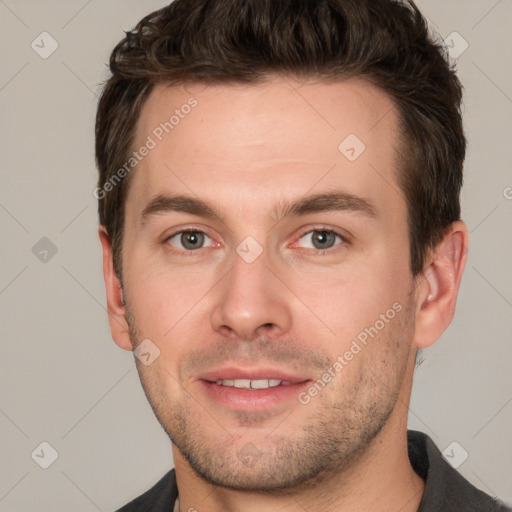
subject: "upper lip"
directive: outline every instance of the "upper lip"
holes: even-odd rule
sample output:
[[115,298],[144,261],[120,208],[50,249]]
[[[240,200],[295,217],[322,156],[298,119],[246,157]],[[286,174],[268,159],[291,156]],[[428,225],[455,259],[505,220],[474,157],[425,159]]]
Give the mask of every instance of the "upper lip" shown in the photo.
[[224,367],[211,370],[200,374],[197,378],[204,381],[214,382],[227,379],[232,380],[239,379],[256,380],[273,379],[295,383],[306,382],[310,378],[284,371],[283,369],[267,367],[255,368],[246,368]]

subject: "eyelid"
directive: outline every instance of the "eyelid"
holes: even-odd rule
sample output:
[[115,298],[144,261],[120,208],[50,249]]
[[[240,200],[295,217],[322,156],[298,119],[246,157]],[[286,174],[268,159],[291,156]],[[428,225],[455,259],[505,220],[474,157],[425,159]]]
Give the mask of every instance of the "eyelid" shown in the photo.
[[[349,236],[341,232],[338,229],[323,225],[318,225],[303,230],[295,237],[291,245],[295,245],[301,238],[313,232],[325,232],[332,233],[340,238],[341,242],[327,249],[305,248],[301,248],[307,251],[313,251],[317,253],[333,252],[341,246],[345,246],[350,244],[350,240]],[[163,244],[168,244],[169,240],[177,235],[189,232],[202,233],[212,241],[212,245],[193,250],[180,249],[171,245],[172,249],[182,254],[186,254],[190,255],[198,252],[202,249],[206,249],[212,247],[216,248],[222,245],[203,228],[187,226],[172,231],[169,235],[165,235],[163,239]]]
[[[204,228],[198,228],[189,226],[173,230],[170,234],[164,236],[162,242],[165,245],[169,245],[172,249],[172,250],[181,254],[190,255],[198,252],[202,249],[207,249],[213,247],[217,247],[221,244],[215,240]],[[208,246],[199,248],[194,250],[181,249],[170,244],[170,240],[178,235],[181,235],[185,233],[200,233],[211,240],[212,244]]]
[[332,247],[325,249],[308,248],[302,247],[302,249],[307,250],[313,251],[317,253],[324,253],[328,251],[332,252],[341,246],[345,246],[350,244],[349,237],[343,233],[339,230],[328,226],[314,226],[301,231],[299,235],[295,237],[294,241],[292,245],[298,244],[296,243],[305,236],[314,232],[324,232],[333,234],[341,239],[341,243],[336,244]]

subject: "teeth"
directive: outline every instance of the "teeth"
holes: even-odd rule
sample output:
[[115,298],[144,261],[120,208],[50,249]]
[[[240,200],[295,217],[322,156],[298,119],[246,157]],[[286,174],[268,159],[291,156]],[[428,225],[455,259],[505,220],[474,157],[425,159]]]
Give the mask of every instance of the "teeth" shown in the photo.
[[272,379],[266,380],[268,379],[263,379],[261,380],[252,380],[251,383],[251,388],[256,389],[265,389],[269,387],[275,387],[279,385],[280,385],[281,381],[280,380]]
[[275,387],[287,383],[287,382],[276,379],[259,379],[255,380],[243,379],[225,379],[216,381],[216,384],[224,386],[233,387],[244,389],[266,389],[270,387]]

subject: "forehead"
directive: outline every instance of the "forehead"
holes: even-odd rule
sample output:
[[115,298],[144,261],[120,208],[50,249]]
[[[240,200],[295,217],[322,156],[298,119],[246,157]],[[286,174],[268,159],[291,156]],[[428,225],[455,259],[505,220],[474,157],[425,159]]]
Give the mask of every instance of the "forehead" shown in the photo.
[[396,109],[392,100],[385,92],[361,79],[353,79],[335,83],[274,77],[258,84],[178,85],[156,85],[142,108],[136,131],[134,151],[145,145],[153,147],[137,166],[129,192],[133,203],[141,211],[147,201],[158,193],[185,193],[199,195],[210,202],[221,201],[226,205],[241,204],[248,210],[247,191],[260,210],[269,201],[303,194],[313,188],[345,187],[349,193],[374,197],[379,201],[402,201],[395,179],[395,151],[398,127]]

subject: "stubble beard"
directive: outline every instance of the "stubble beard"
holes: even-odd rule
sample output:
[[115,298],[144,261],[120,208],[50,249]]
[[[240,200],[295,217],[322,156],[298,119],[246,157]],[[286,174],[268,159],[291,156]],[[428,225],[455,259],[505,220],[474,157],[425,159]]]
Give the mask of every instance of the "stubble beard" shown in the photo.
[[[381,332],[378,338],[368,343],[385,343],[388,349],[380,354],[380,360],[366,359],[373,364],[360,365],[351,382],[343,382],[344,372],[339,375],[338,393],[329,392],[329,385],[307,405],[298,404],[285,420],[272,420],[272,415],[244,413],[222,416],[219,409],[210,412],[190,396],[184,401],[175,401],[165,394],[165,387],[155,374],[137,362],[141,384],[158,421],[197,475],[212,485],[243,491],[279,495],[313,488],[332,477],[343,478],[343,472],[355,466],[387,422],[397,402],[407,367],[413,326],[411,301],[400,316],[388,325],[388,331]],[[127,314],[133,347],[140,342],[132,315]],[[295,411],[303,412],[310,405],[316,408],[299,422],[294,422]],[[233,417],[237,420],[236,432],[244,427],[242,436],[233,432]],[[295,425],[295,429],[290,433],[290,425]],[[266,420],[269,428],[262,428]],[[370,345],[363,350],[372,350]]]

